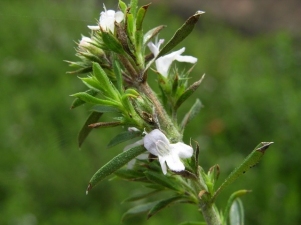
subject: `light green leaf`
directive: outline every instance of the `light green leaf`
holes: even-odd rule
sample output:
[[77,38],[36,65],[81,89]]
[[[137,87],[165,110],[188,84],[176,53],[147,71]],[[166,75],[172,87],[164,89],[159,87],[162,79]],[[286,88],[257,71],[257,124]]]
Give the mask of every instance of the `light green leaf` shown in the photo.
[[78,135],[78,146],[81,147],[81,146],[93,128],[92,128],[88,126],[89,124],[97,122],[99,119],[103,114],[103,113],[96,112],[92,112],[87,119],[85,123],[80,131]]
[[182,199],[182,196],[177,196],[163,200],[159,202],[151,208],[149,212],[148,213],[147,217],[148,219],[157,213],[161,210],[171,205],[172,204],[173,204]]
[[230,215],[230,209],[232,209],[235,200],[238,200],[238,196],[239,197],[251,192],[250,190],[241,190],[234,192],[229,198],[225,209],[224,212],[224,221],[226,222],[228,218]]
[[196,99],[196,101],[187,114],[186,114],[181,123],[181,130],[183,131],[186,126],[192,119],[196,117],[200,111],[203,105],[202,104],[200,100],[198,99]]
[[84,101],[84,102],[98,105],[105,105],[116,106],[120,106],[115,101],[109,100],[103,100],[90,95],[88,93],[84,92],[80,92],[72,95],[70,96],[76,97]]
[[230,225],[244,225],[244,210],[242,202],[238,197],[233,203],[230,210],[229,221],[230,219]]
[[120,66],[118,62],[118,60],[114,60],[113,65],[113,69],[116,77],[117,83],[117,90],[120,92],[118,93],[123,93],[123,80]]
[[138,146],[123,152],[119,154],[112,159],[102,167],[94,174],[90,180],[86,193],[92,189],[96,184],[104,179],[119,169],[133,159],[144,152],[145,152],[145,148],[142,146]]
[[178,109],[182,104],[184,102],[195,92],[200,85],[203,79],[204,79],[204,75],[203,75],[200,80],[199,80],[195,82],[189,87],[186,89],[184,93],[180,96],[175,105],[175,109]]
[[[73,109],[86,103],[86,102],[78,98],[76,98],[72,103],[70,108]],[[86,93],[92,96],[96,96],[98,92],[99,91],[96,91],[92,89],[85,91]]]
[[255,166],[260,161],[263,156],[265,152],[273,142],[261,142],[260,144],[256,146],[254,150],[247,156],[241,165],[234,169],[231,173],[216,191],[213,197],[213,200],[215,200],[216,196],[227,186],[232,183],[239,177],[246,172],[251,168]]
[[126,3],[122,2],[124,1],[119,0],[119,7],[121,11],[125,14],[127,9],[127,7]]
[[111,140],[107,146],[107,148],[110,148],[117,145],[121,143],[132,139],[137,137],[141,136],[141,132],[132,132],[126,131],[121,133],[120,133]]

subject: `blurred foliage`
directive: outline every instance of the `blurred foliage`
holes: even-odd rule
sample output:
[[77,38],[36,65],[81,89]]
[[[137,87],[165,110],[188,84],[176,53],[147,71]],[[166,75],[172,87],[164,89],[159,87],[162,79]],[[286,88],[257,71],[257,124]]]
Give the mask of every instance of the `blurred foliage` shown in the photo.
[[[74,58],[74,41],[80,40],[80,34],[89,34],[86,25],[94,25],[102,8],[102,2],[86,1],[9,1],[3,0],[0,4],[0,16],[1,20],[0,33],[0,88],[1,92],[0,127],[1,150],[0,165],[0,224],[44,224],[119,224],[122,214],[130,207],[120,202],[134,192],[139,192],[141,186],[117,180],[102,183],[86,197],[85,190],[89,179],[96,170],[113,156],[122,150],[120,146],[107,151],[105,147],[117,129],[95,130],[79,152],[77,145],[76,136],[88,113],[84,109],[73,111],[69,110],[72,99],[69,95],[84,87],[76,78],[64,73],[70,68],[62,60]],[[201,19],[198,28],[185,42],[186,54],[198,57],[199,61],[195,68],[192,81],[198,79],[202,73],[206,73],[205,79],[197,94],[204,106],[199,117],[189,125],[185,135],[186,142],[191,138],[199,142],[201,148],[200,161],[206,170],[216,163],[221,165],[221,181],[253,148],[260,141],[275,141],[260,164],[244,176],[218,198],[218,206],[223,208],[230,193],[241,188],[251,189],[254,191],[242,198],[245,206],[246,224],[301,224],[301,216],[299,212],[301,199],[300,192],[301,175],[299,169],[301,155],[298,139],[301,135],[299,120],[301,91],[300,43],[288,33],[259,34],[255,36],[247,36],[226,26],[205,14]],[[186,220],[197,220],[202,217],[193,207],[187,206],[170,208],[147,221],[144,217],[132,218],[123,224],[176,224]],[[171,15],[169,11],[159,10],[160,5],[152,5],[146,22],[149,29],[159,24],[168,24],[161,37],[167,39],[183,21]],[[106,8],[118,6],[110,1]],[[154,85],[156,78],[150,76]],[[191,104],[195,101],[191,98]]]

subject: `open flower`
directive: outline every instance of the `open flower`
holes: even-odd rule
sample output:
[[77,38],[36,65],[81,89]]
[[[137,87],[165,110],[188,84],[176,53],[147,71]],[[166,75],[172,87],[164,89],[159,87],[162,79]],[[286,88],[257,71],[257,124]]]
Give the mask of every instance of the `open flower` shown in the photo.
[[115,22],[120,23],[124,18],[124,14],[120,11],[115,12],[114,10],[106,10],[105,5],[104,8],[105,11],[104,11],[100,13],[99,26],[88,26],[89,29],[94,30],[99,30],[100,28],[106,31],[110,31],[114,34]]
[[[165,77],[167,77],[169,69],[173,61],[176,61],[174,60],[181,62],[193,63],[193,64],[197,62],[197,58],[190,56],[182,56],[181,54],[185,51],[185,47],[184,47],[179,50],[163,56],[158,58],[155,62],[156,64],[156,68],[159,73]],[[159,53],[160,46],[164,41],[164,39],[161,39],[155,44],[151,42],[148,43],[148,46],[150,50],[154,55],[154,57],[157,57]]]
[[185,167],[183,163],[179,158],[190,158],[193,153],[192,147],[181,142],[176,143],[172,145],[167,138],[159,129],[155,129],[149,133],[147,133],[143,139],[143,143],[145,148],[152,154],[158,157],[163,173],[166,174],[167,172],[167,166],[173,171],[179,172],[185,170]]

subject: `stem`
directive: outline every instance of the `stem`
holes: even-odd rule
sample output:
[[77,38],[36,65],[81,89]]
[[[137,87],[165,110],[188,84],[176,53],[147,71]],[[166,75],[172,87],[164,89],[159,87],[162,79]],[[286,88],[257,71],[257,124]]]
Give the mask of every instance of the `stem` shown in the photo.
[[203,200],[200,200],[200,209],[202,212],[204,218],[207,224],[208,225],[220,225],[222,224],[217,210],[215,207],[215,205]]
[[152,102],[156,111],[155,111],[157,118],[158,118],[160,127],[164,127],[164,131],[168,132],[168,135],[172,143],[173,142],[177,142],[182,141],[182,135],[171,120],[160,102],[155,94],[147,82],[143,82],[138,85],[138,87],[142,93],[143,92]]

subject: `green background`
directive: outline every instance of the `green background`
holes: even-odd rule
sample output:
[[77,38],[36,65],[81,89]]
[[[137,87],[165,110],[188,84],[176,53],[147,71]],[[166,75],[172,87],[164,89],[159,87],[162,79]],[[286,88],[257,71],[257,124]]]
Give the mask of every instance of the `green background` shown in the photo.
[[[88,114],[88,108],[80,108],[73,111],[69,109],[72,99],[69,95],[85,89],[77,77],[65,74],[70,68],[63,60],[76,60],[74,48],[81,34],[90,35],[86,25],[94,25],[102,8],[102,2],[90,1],[10,1],[2,0],[0,4],[0,94],[0,150],[0,224],[34,225],[39,224],[103,224],[107,225],[119,224],[123,213],[130,208],[131,204],[121,203],[126,197],[143,189],[141,184],[115,180],[102,182],[86,196],[85,192],[89,179],[97,169],[122,150],[124,146],[120,146],[107,150],[105,146],[112,137],[119,132],[119,128],[94,131],[80,151],[77,146],[77,134]],[[228,196],[234,191],[240,189],[252,189],[252,193],[242,197],[245,206],[246,224],[301,224],[300,204],[301,200],[300,191],[301,178],[300,167],[301,154],[300,150],[301,74],[301,61],[300,43],[297,38],[283,31],[252,35],[248,35],[226,25],[207,14],[203,14],[196,30],[178,48],[185,46],[187,55],[193,55],[199,59],[192,75],[191,83],[206,72],[206,77],[199,89],[181,109],[182,115],[198,97],[204,106],[200,114],[188,127],[185,134],[185,142],[191,138],[199,142],[201,148],[200,161],[205,171],[218,162],[221,168],[220,183],[260,141],[275,141],[259,164],[222,193],[217,202],[218,208],[223,209]],[[144,215],[127,220],[123,224],[177,224],[186,220],[202,220],[202,215],[191,205],[177,205],[164,210],[147,221]],[[167,39],[184,22],[158,3],[151,5],[145,24],[145,31],[159,24],[169,25],[159,37]],[[110,1],[106,8],[116,8],[117,4]],[[155,84],[156,75],[148,77]]]

